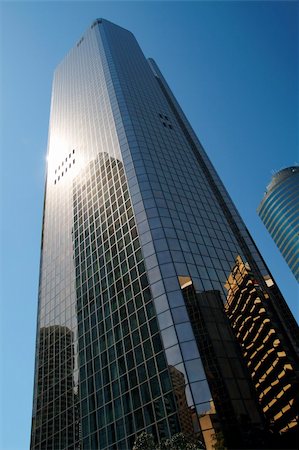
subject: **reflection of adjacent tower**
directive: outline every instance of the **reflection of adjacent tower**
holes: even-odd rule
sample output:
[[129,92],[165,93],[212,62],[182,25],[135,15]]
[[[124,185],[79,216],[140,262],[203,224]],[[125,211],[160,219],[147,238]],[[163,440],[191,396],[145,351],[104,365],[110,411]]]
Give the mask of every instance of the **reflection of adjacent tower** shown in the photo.
[[188,405],[185,388],[186,386],[186,381],[185,377],[183,373],[173,366],[168,366],[172,382],[173,389],[176,401],[179,419],[182,432],[187,436],[193,437],[194,432],[194,428],[192,422],[192,411]]
[[258,405],[255,403],[250,381],[246,368],[243,364],[238,345],[233,334],[225,313],[222,300],[219,291],[208,291],[197,294],[191,280],[184,277],[181,281],[183,293],[197,343],[201,353],[202,361],[213,399],[210,411],[206,414],[199,416],[200,425],[204,436],[207,449],[212,449],[218,432],[223,433],[226,442],[229,447],[236,448],[241,445],[245,448],[249,448],[250,444],[257,444],[253,442],[254,436],[258,439],[258,430],[263,428],[262,420],[258,410]]
[[[31,447],[33,449],[47,448],[55,449],[72,448],[76,449],[80,448],[77,444],[79,437],[79,424],[78,411],[76,405],[77,396],[74,390],[73,372],[74,368],[73,332],[68,327],[56,325],[57,326],[44,327],[40,329],[39,339],[37,387],[36,414],[33,418],[33,429]],[[52,437],[46,438],[47,435]]]
[[[248,264],[244,263],[242,258],[238,256],[234,267],[226,283],[227,295],[227,301],[225,308],[235,334],[240,345],[252,379],[264,414],[274,432],[285,433],[285,439],[288,439],[288,433],[294,431],[298,426],[298,404],[296,400],[296,391],[298,387],[298,375],[295,371],[294,356],[289,348],[288,342],[282,327],[278,327],[276,314],[271,304],[271,298],[254,278]],[[272,280],[267,278],[266,282],[269,288],[275,290]]]
[[202,439],[207,450],[212,450],[216,439],[214,438],[221,429],[219,423],[216,413],[213,401],[210,402],[210,408],[204,413],[197,413],[196,408],[188,405],[186,393],[186,379],[183,373],[173,366],[168,366],[170,373],[178,412],[178,416],[182,433],[192,441],[195,440],[195,442]]

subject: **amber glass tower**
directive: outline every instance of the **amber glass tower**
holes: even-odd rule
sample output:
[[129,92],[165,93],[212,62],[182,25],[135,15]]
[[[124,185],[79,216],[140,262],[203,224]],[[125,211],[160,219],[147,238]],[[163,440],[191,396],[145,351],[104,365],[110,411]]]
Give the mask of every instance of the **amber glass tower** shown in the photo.
[[[298,371],[298,327],[277,287],[268,286],[271,276],[234,206],[182,111],[153,60],[146,60],[131,32],[101,19],[95,21],[56,69],[53,86],[48,146],[48,163],[43,222],[32,434],[31,450],[55,449],[131,449],[136,436],[143,431],[153,434],[158,443],[181,430],[191,441],[201,441],[207,450],[223,442],[227,448],[268,448],[273,436],[292,447],[297,423],[295,389]],[[247,274],[237,282],[234,274],[240,261],[250,269],[250,276],[264,295],[259,295],[259,313],[252,320],[257,327],[258,345],[255,350],[263,355],[263,364],[257,377],[244,349],[246,333],[239,334],[251,312],[243,311],[252,292],[248,287],[240,293],[235,284],[247,281]],[[266,392],[261,388],[261,379],[276,366],[274,358],[264,359],[274,351],[279,357],[279,371],[288,370],[288,376],[278,377],[278,386]],[[284,389],[289,390],[277,408],[266,413],[264,395],[276,404]],[[266,319],[275,334],[269,341],[258,331]],[[283,416],[287,411],[287,420],[275,420],[275,413]],[[242,323],[238,322],[236,308],[242,311]],[[256,334],[250,329],[253,342]]]

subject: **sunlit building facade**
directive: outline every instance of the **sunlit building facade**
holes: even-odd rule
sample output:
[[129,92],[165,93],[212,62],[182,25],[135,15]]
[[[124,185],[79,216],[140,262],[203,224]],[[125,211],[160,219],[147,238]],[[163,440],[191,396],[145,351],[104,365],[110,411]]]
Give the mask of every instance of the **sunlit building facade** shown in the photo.
[[274,175],[258,208],[258,214],[269,232],[297,280],[299,283],[299,166],[293,166],[284,169],[278,172]]
[[[228,292],[225,309],[233,330],[242,350],[243,358],[246,363],[257,393],[259,402],[267,422],[267,426],[273,431],[273,435],[285,435],[286,439],[290,436],[298,434],[298,383],[294,382],[296,378],[296,361],[291,354],[286,352],[283,340],[281,338],[281,332],[278,318],[269,299],[269,294],[255,278],[248,263],[244,263],[241,257],[237,257],[235,265],[227,281],[226,287]],[[274,287],[273,281],[267,277],[266,283],[270,290]]]
[[157,443],[182,430],[193,442],[201,441],[207,450],[212,450],[218,440],[235,449],[248,448],[249,437],[254,448],[264,448],[270,430],[240,342],[224,306],[228,300],[228,285],[238,257],[250,265],[252,274],[266,293],[261,302],[271,302],[277,318],[275,324],[286,358],[284,362],[298,368],[297,325],[277,287],[275,293],[266,283],[269,272],[207,156],[154,61],[146,59],[131,32],[100,18],[94,22],[57,68],[54,76],[48,144],[48,161],[43,224],[31,450],[85,449],[131,449],[137,435],[143,431],[153,434]]

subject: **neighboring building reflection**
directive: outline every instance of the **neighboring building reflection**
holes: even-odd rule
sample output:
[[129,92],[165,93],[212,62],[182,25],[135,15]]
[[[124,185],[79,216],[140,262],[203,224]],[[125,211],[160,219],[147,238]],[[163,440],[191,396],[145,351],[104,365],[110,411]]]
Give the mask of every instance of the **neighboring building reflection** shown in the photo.
[[79,438],[79,416],[77,404],[78,397],[74,385],[73,373],[74,369],[74,344],[73,333],[68,327],[57,325],[41,328],[39,337],[37,393],[36,414],[33,418],[33,448],[57,448],[62,449],[71,447],[75,449],[80,449]]
[[205,445],[207,450],[214,450],[214,447],[217,442],[217,436],[222,433],[220,424],[216,413],[215,406],[213,400],[210,403],[210,410],[205,413],[207,414],[198,414],[198,418],[200,426],[204,439]]
[[193,409],[188,406],[185,389],[186,387],[186,382],[184,374],[174,366],[168,366],[171,377],[173,389],[176,401],[179,420],[182,432],[188,437],[193,437],[194,433],[194,429],[192,421],[192,415],[194,411],[194,407]]
[[262,448],[261,432],[263,428],[263,422],[258,405],[254,400],[254,395],[249,376],[240,354],[240,350],[230,326],[223,307],[223,303],[219,291],[208,291],[197,294],[190,278],[190,283],[185,283],[182,290],[193,329],[212,396],[210,410],[198,417],[207,449],[213,449],[218,435],[224,436],[226,445],[230,448],[250,448],[251,444],[258,445],[259,439]]
[[271,292],[275,295],[276,291],[275,285],[269,277],[264,280],[270,290],[269,294],[254,277],[248,264],[238,255],[234,268],[228,278],[225,286],[227,290],[227,301],[225,309],[235,335],[239,343],[256,390],[259,402],[269,427],[273,432],[281,435],[285,446],[292,445],[298,426],[298,389],[298,375],[295,371],[293,360],[294,356],[287,345],[287,338],[284,334],[281,326],[276,328],[278,318],[272,305]]
[[208,410],[204,413],[199,411],[193,406],[189,406],[188,403],[186,393],[186,378],[184,374],[174,366],[168,366],[170,373],[177,406],[178,416],[182,433],[192,441],[197,443],[203,439],[207,450],[213,449],[214,436],[220,431],[218,420],[217,418],[213,401],[210,402]]

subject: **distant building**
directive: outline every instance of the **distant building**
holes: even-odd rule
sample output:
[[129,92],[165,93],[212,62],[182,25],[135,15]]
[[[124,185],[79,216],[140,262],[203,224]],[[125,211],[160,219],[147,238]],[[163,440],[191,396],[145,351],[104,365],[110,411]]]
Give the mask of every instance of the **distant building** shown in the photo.
[[268,186],[265,195],[258,208],[258,214],[271,235],[297,280],[299,282],[299,166],[293,166],[284,169],[275,174],[272,178],[271,182]]

